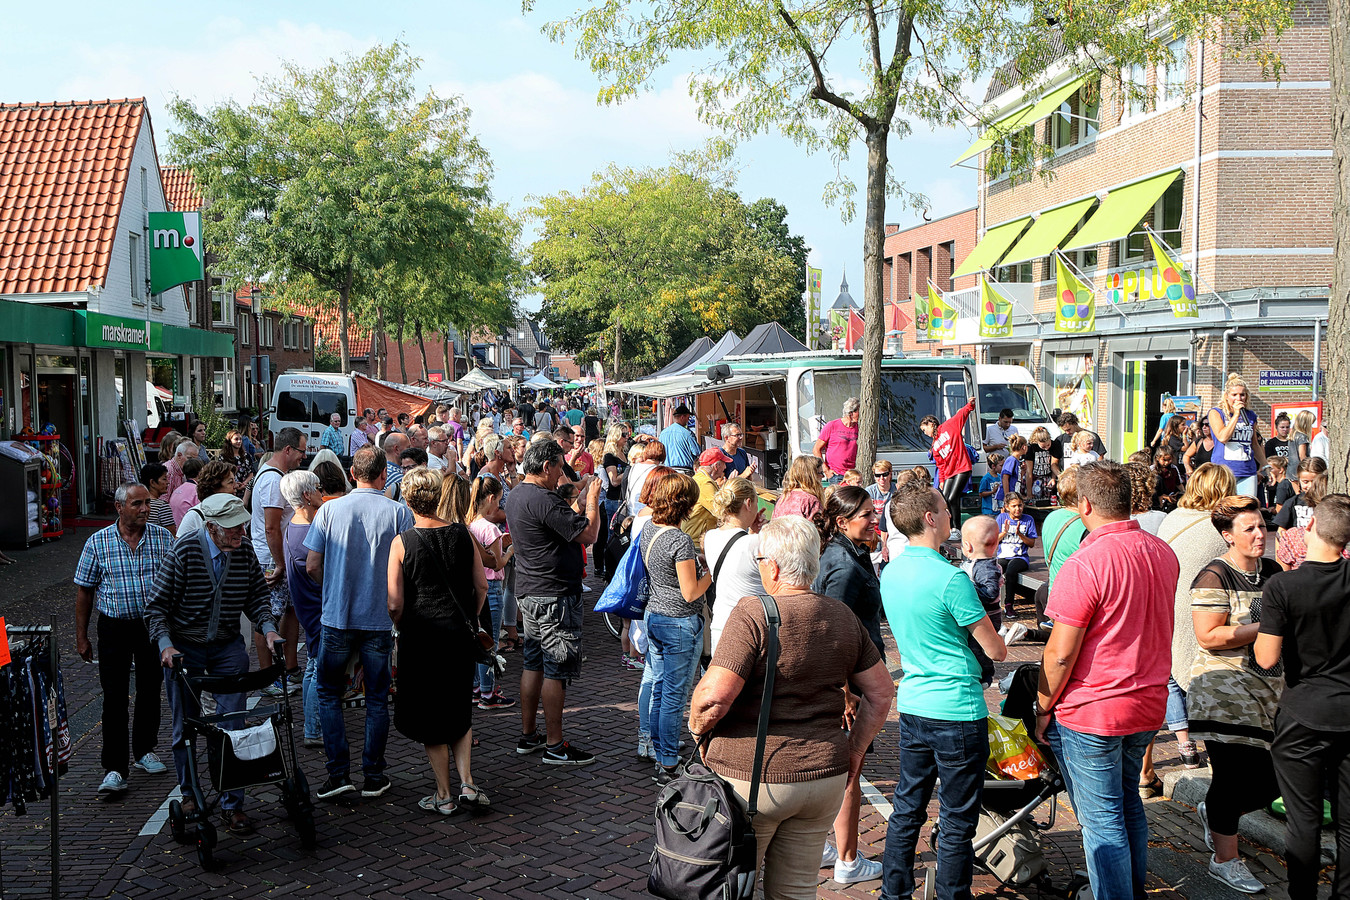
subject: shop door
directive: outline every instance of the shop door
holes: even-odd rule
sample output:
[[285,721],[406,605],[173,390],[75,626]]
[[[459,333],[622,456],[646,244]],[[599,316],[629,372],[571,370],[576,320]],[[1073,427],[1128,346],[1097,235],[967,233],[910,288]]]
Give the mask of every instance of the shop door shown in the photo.
[[1125,461],[1131,453],[1148,447],[1159,426],[1162,414],[1162,402],[1165,397],[1182,395],[1185,391],[1188,373],[1186,360],[1180,359],[1135,358],[1125,360],[1124,409],[1120,459]]
[[1123,424],[1119,460],[1125,460],[1144,445],[1145,439],[1142,434],[1144,428],[1143,419],[1144,402],[1143,391],[1145,362],[1141,360],[1126,360],[1123,403],[1124,412],[1122,419]]
[[[80,494],[78,486],[81,473],[79,463],[79,440],[77,426],[78,383],[73,358],[59,357],[39,357],[37,376],[37,419],[33,429],[43,434],[49,427],[60,436],[60,444],[65,452],[60,454],[60,473],[64,481],[62,505],[67,514],[78,508]],[[70,366],[59,365],[68,361]]]

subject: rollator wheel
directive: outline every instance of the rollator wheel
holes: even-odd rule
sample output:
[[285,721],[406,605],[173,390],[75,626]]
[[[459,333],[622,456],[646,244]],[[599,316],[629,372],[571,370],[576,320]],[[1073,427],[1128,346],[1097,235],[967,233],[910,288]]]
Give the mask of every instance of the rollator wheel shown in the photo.
[[302,810],[296,816],[296,825],[299,836],[301,847],[306,850],[313,850],[317,843],[317,836],[316,825],[312,810]]
[[197,853],[202,869],[211,870],[215,865],[215,859],[213,853],[217,839],[217,833],[214,825],[208,821],[199,823],[197,829]]
[[168,816],[171,834],[174,840],[181,844],[186,844],[190,840],[187,833],[185,813],[179,800],[173,800],[169,802]]

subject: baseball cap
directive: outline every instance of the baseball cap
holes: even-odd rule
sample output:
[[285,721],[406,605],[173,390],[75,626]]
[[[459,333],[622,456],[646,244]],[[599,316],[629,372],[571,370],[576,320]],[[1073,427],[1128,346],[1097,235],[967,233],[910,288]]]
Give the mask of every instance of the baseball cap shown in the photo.
[[232,528],[249,522],[251,517],[243,502],[238,498],[229,494],[214,494],[199,503],[198,509],[204,520],[223,528]]
[[719,461],[726,463],[731,462],[731,458],[720,448],[711,448],[702,452],[698,459],[699,466],[709,466]]

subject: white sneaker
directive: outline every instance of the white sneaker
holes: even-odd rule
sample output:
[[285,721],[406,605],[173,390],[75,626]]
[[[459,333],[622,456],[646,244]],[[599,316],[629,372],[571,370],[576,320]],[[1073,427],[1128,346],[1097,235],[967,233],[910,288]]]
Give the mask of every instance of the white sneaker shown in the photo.
[[1208,867],[1211,876],[1240,892],[1253,894],[1262,892],[1266,887],[1253,876],[1240,857],[1235,858],[1223,863],[1218,863],[1212,854]]
[[841,884],[852,884],[875,880],[881,878],[883,867],[881,863],[867,860],[860,851],[851,863],[838,858],[834,864],[834,881]]
[[820,868],[827,868],[835,865],[839,858],[836,848],[827,841],[824,846]]
[[124,778],[118,773],[114,771],[107,772],[98,789],[97,793],[100,799],[108,800],[127,791],[127,784]]
[[152,752],[148,752],[133,764],[135,767],[149,774],[161,774],[167,771],[167,766],[159,760],[156,754]]
[[1006,626],[1006,631],[1003,637],[1006,644],[1012,644],[1026,637],[1028,630],[1026,626],[1019,623],[1012,623]]
[[1197,808],[1197,812],[1204,831],[1204,839],[1206,847],[1213,853],[1214,847],[1211,830],[1207,817],[1207,809],[1205,801],[1201,801]]

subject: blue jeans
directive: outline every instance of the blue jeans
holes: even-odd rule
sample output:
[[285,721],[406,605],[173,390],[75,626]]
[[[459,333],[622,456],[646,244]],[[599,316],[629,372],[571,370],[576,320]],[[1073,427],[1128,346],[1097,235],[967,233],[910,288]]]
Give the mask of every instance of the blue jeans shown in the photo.
[[1168,691],[1165,720],[1167,729],[1173,732],[1189,730],[1187,699],[1187,693],[1174,679],[1169,676],[1167,687]]
[[644,615],[648,633],[648,652],[646,658],[646,670],[650,672],[653,681],[649,706],[649,724],[658,762],[667,768],[677,765],[684,705],[699,663],[702,649],[702,619],[698,614],[682,617],[669,617],[649,611]]
[[366,722],[362,766],[365,777],[382,776],[386,767],[385,752],[389,729],[388,696],[391,679],[390,661],[393,635],[387,630],[376,631],[343,629],[324,627],[318,674],[318,689],[321,721],[328,773],[331,777],[348,777],[350,769],[349,749],[342,704],[346,683],[346,668],[350,660],[359,654],[364,673]]
[[317,677],[322,644],[322,630],[317,630],[312,635],[307,631],[307,659],[302,681],[303,737],[308,740],[320,739],[322,735]]
[[[191,675],[233,675],[246,673],[249,669],[248,653],[241,635],[232,639],[211,644],[176,642],[173,646],[183,657],[184,666]],[[196,750],[184,738],[183,723],[184,714],[198,719],[202,714],[196,697],[182,687],[182,681],[166,670],[166,689],[172,716],[172,749],[178,782],[184,799],[193,797],[191,782],[188,776],[188,755]],[[215,694],[217,716],[245,709],[245,694]],[[221,808],[228,812],[242,810],[244,791],[238,790],[221,794]],[[239,729],[245,724],[237,720],[220,725],[225,729]]]
[[941,900],[970,900],[974,860],[973,841],[977,828],[985,767],[989,753],[986,719],[963,722],[936,720],[900,713],[900,771],[893,797],[894,810],[889,819],[883,859],[882,896],[886,900],[908,900],[915,892],[914,861],[921,828],[928,818],[927,808],[937,780],[940,811],[937,854],[936,896]]
[[[487,596],[486,601],[489,607],[491,616],[493,645],[492,652],[496,653],[501,630],[503,603],[502,580],[487,580]],[[491,667],[485,664],[477,664],[476,684],[483,695],[489,695],[496,689],[495,676]]]
[[1147,873],[1148,826],[1137,787],[1144,754],[1157,731],[1153,730],[1122,736],[1101,736],[1079,732],[1052,720],[1046,735],[1059,764],[1082,835],[1089,876],[1095,900],[1142,900]]

